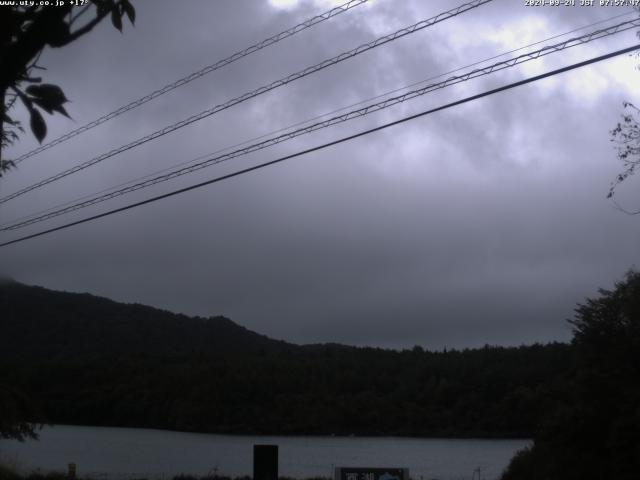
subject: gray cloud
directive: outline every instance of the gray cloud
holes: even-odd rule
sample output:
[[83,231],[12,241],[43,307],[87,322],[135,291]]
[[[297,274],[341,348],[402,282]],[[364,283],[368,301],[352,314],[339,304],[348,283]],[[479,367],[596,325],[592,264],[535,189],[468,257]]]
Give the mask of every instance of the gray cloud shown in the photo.
[[[329,341],[396,347],[422,345],[432,348],[524,343],[569,339],[566,321],[576,304],[617,279],[638,260],[639,221],[615,210],[604,198],[610,180],[620,168],[607,133],[619,117],[622,99],[633,99],[629,78],[638,75],[623,59],[494,96],[153,205],[0,250],[1,268],[21,281],[57,289],[76,290],[198,315],[224,314],[253,330],[286,340],[309,343]],[[526,9],[518,2],[499,1],[270,93],[0,207],[2,222],[121,182],[504,51],[510,31],[514,47],[614,15],[622,10],[587,8]],[[106,24],[81,43],[42,56],[50,80],[65,87],[76,126],[329,7],[326,3],[304,2],[290,9],[275,9],[266,2],[142,2],[137,2],[139,24],[121,35]],[[209,76],[26,162],[1,182],[0,194],[9,192],[166,125],[400,27],[452,7],[450,2],[398,2],[384,0],[359,8]],[[305,137],[96,208],[93,213],[298,150],[529,75],[529,70],[522,68],[445,90],[379,114]],[[612,39],[545,60],[545,69],[620,47],[624,41]],[[69,121],[52,117],[50,139],[73,127]],[[640,205],[637,189],[626,188],[621,195],[630,204]],[[27,134],[14,153],[34,147]]]

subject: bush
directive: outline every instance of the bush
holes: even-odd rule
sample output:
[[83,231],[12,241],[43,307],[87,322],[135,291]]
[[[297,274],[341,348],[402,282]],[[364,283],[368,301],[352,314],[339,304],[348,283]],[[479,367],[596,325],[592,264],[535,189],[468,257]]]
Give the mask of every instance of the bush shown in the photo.
[[0,463],[0,480],[21,480],[21,478],[19,474],[14,470],[12,466],[6,465],[2,463]]

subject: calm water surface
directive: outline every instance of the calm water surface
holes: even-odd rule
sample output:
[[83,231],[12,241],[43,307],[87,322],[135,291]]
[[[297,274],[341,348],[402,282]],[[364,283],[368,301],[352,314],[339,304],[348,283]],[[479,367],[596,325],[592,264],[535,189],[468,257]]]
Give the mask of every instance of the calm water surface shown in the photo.
[[198,434],[142,429],[65,426],[44,427],[38,441],[19,442],[0,440],[0,460],[18,465],[21,470],[64,471],[69,462],[77,463],[78,475],[98,478],[123,479],[137,477],[160,479],[181,473],[200,475],[216,472],[224,475],[239,476],[252,474],[252,453],[254,444],[279,444],[280,475],[301,478],[316,476],[331,477],[335,466],[408,467],[411,478],[450,480],[471,479],[474,470],[480,467],[481,479],[496,480],[515,452],[529,444],[528,440],[471,440],[352,437],[283,437]]

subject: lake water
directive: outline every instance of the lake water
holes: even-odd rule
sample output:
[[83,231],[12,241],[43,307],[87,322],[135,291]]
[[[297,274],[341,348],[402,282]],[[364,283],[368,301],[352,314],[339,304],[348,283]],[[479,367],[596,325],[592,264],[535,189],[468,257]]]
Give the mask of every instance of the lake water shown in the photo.
[[166,479],[180,473],[203,475],[210,473],[233,476],[252,475],[253,444],[279,444],[279,472],[281,476],[300,478],[316,476],[332,477],[334,467],[407,467],[412,478],[426,480],[434,479],[445,480],[471,479],[474,471],[479,467],[482,480],[496,480],[515,452],[529,444],[528,440],[443,439],[422,439],[387,437],[284,437],[199,434],[143,429],[67,426],[44,427],[40,434],[40,440],[22,443],[0,439],[0,460],[15,464],[23,471],[65,471],[69,462],[77,463],[78,476],[115,479],[140,478]]

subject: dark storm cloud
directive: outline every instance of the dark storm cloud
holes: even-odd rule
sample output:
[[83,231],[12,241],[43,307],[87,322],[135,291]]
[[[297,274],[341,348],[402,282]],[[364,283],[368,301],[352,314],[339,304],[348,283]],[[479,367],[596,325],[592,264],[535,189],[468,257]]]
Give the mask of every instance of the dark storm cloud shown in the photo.
[[[637,261],[638,220],[616,212],[604,198],[609,181],[619,169],[607,133],[619,117],[621,100],[631,96],[632,63],[622,60],[478,101],[195,192],[0,251],[1,268],[22,282],[107,296],[199,315],[223,314],[260,333],[297,342],[338,342],[399,347],[477,346],[486,343],[515,344],[569,338],[566,321],[577,301],[612,283]],[[537,40],[614,15],[613,9],[527,9],[517,2],[499,1],[378,49],[205,120],[1,207],[3,221],[163,168]],[[283,10],[264,2],[194,2],[138,2],[138,25],[121,36],[106,24],[86,40],[43,56],[50,80],[61,84],[73,102],[70,107],[77,126],[329,7],[328,3],[307,1]],[[451,2],[405,2],[382,0],[362,7],[203,78],[23,164],[0,185],[3,194],[372,39],[452,7]],[[385,112],[225,164],[99,208],[107,208],[285,154],[530,75],[534,66],[445,90]],[[567,56],[547,57],[541,71],[629,43],[611,40],[599,47],[584,47]],[[51,139],[71,128],[68,120],[51,119]],[[16,154],[34,146],[27,135]]]

